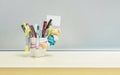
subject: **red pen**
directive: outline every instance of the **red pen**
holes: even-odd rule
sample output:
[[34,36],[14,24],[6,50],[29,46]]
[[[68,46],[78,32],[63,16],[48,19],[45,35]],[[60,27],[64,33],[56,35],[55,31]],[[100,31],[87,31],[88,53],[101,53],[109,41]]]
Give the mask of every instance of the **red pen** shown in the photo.
[[42,36],[43,38],[46,30],[47,21],[44,21],[42,31]]

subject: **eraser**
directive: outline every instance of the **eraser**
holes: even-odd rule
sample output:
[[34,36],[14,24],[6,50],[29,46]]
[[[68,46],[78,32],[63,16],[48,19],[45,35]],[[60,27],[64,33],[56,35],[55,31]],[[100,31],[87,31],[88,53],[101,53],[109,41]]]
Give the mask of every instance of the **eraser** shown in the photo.
[[52,26],[58,26],[56,27],[60,26],[61,22],[61,16],[48,15],[46,16],[47,24],[51,18],[52,20],[52,24],[51,22]]

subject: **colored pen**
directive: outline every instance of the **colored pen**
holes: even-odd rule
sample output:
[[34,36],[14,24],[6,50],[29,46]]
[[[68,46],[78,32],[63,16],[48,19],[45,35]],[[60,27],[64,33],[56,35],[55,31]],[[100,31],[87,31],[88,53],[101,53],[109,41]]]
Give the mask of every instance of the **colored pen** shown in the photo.
[[53,19],[50,19],[46,27],[47,30],[51,24],[52,20]]
[[33,25],[35,32],[37,32],[37,28],[38,24],[34,24],[36,25]]
[[42,37],[42,28],[40,26],[39,31],[39,35],[41,39]]
[[47,21],[44,21],[42,31],[42,36],[43,38],[46,30]]
[[35,38],[37,37],[35,31],[33,27],[33,25],[31,25],[31,29],[33,33]]
[[45,37],[49,36],[48,35],[49,29],[50,28],[46,29],[44,36]]
[[30,49],[30,38],[32,37],[31,34],[32,36],[31,30],[30,23],[26,23],[27,27],[28,26],[30,30],[28,37],[28,40],[27,39],[26,42],[28,41],[28,48]]

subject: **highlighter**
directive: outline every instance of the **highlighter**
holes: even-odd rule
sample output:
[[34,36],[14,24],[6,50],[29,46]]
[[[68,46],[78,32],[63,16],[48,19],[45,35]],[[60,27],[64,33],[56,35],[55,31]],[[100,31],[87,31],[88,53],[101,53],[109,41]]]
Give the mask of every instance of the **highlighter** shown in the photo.
[[27,52],[28,52],[29,48],[28,44],[29,46],[28,41],[29,36],[28,35],[30,31],[30,29],[27,25],[26,27],[26,23],[23,23],[21,26],[25,34],[26,40],[26,44],[24,49],[26,53]]
[[51,24],[49,28],[48,36],[51,35],[51,34],[53,30],[53,28]]
[[23,22],[22,27],[23,29],[24,27],[25,36],[29,36],[28,35],[30,31],[29,25],[28,27],[25,22],[24,24]]
[[23,30],[25,34],[25,28],[22,24],[21,27]]

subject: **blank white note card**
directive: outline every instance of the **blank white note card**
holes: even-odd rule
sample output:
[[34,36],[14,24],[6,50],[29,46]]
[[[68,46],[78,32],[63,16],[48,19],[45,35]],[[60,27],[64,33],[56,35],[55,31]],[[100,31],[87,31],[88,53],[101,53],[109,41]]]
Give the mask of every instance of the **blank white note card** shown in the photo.
[[60,26],[61,22],[61,16],[48,15],[46,16],[47,24],[51,18],[52,20],[52,24],[51,22],[52,26]]

